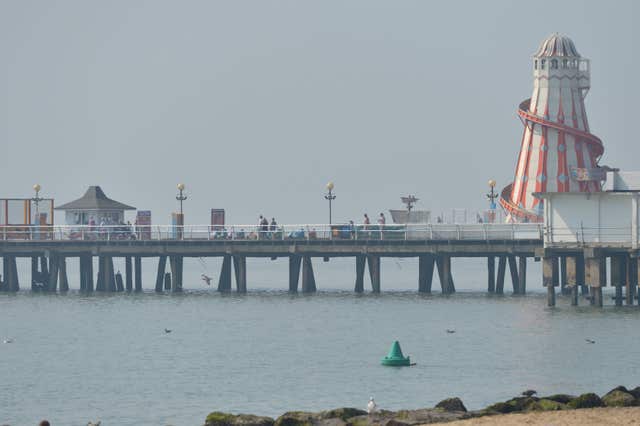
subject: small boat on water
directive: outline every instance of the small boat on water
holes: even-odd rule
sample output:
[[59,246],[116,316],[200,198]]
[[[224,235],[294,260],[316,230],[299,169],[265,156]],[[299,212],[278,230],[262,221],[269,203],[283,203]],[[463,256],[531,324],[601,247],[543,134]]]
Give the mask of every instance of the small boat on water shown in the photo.
[[420,200],[413,195],[409,195],[401,198],[401,202],[405,204],[406,208],[401,210],[389,209],[394,224],[425,224],[430,222],[431,216],[431,212],[427,210],[414,210],[414,204]]

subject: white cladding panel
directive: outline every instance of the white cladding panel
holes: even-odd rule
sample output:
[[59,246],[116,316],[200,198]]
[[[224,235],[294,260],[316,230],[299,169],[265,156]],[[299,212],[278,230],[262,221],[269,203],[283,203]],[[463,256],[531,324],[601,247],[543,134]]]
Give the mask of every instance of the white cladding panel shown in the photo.
[[545,244],[579,242],[590,243],[636,245],[638,240],[638,225],[632,223],[638,220],[638,192],[603,192],[594,194],[584,193],[551,193],[543,194],[545,209]]

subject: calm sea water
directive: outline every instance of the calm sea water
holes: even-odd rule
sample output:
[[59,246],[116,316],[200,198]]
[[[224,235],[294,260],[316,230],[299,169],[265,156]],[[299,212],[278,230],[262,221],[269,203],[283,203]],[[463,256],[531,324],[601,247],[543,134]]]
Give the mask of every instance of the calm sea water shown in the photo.
[[[46,417],[55,425],[85,425],[90,420],[102,420],[102,425],[202,425],[207,412],[218,410],[276,416],[287,410],[319,410],[342,406],[364,407],[372,395],[381,407],[391,409],[427,407],[448,396],[460,396],[469,408],[479,408],[532,387],[543,393],[596,391],[604,392],[618,384],[640,386],[639,308],[573,308],[560,296],[557,309],[549,310],[540,286],[539,264],[529,265],[529,294],[524,297],[486,295],[484,262],[455,260],[454,271],[458,293],[452,296],[420,296],[415,292],[417,267],[414,261],[383,261],[383,294],[353,295],[354,264],[346,260],[315,264],[319,294],[290,296],[286,292],[287,262],[253,261],[249,262],[249,295],[219,295],[198,280],[202,272],[216,276],[219,263],[192,261],[186,265],[185,294],[152,294],[82,295],[73,290],[67,295],[30,294],[0,295],[0,339],[14,338],[13,344],[0,344],[0,424],[31,425]],[[418,365],[399,369],[381,367],[379,362],[395,338]],[[145,288],[153,287],[153,263],[145,262]],[[596,344],[587,344],[584,338],[596,339]],[[446,328],[455,329],[456,334],[446,334]],[[72,286],[77,288],[77,280],[71,276]],[[166,335],[164,327],[174,330]]]

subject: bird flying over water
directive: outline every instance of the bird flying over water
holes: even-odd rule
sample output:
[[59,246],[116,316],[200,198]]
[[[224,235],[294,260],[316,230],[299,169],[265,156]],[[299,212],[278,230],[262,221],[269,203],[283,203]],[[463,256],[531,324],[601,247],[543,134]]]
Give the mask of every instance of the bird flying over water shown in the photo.
[[446,333],[451,334],[455,333],[456,331],[453,329],[446,329]]
[[8,339],[4,339],[3,342],[5,344],[9,344],[14,342],[14,339],[12,338],[6,338]]
[[371,414],[375,412],[377,407],[373,397],[370,397],[370,399],[367,405],[367,410],[368,414]]
[[212,278],[204,274],[201,274],[201,278],[207,285],[211,285]]
[[590,344],[595,344],[595,340],[590,339],[586,338],[585,341]]
[[167,334],[172,332],[172,330],[170,329],[165,328],[164,330],[166,334],[167,332]]

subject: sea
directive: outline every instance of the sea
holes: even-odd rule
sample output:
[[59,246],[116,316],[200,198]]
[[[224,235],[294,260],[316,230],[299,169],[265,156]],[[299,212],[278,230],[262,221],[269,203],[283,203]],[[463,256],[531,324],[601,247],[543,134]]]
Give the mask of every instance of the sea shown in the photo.
[[[610,287],[605,293],[606,304],[603,309],[592,308],[583,298],[579,307],[571,307],[567,297],[559,296],[557,307],[549,310],[540,276],[540,263],[529,262],[527,296],[513,296],[507,280],[504,296],[486,294],[486,264],[484,259],[454,259],[452,267],[457,293],[441,296],[436,275],[431,296],[417,293],[418,268],[416,259],[382,259],[382,294],[371,294],[367,277],[365,294],[354,294],[355,265],[352,259],[314,260],[318,293],[288,295],[288,264],[286,260],[252,259],[248,261],[248,294],[220,294],[201,279],[202,273],[218,280],[220,260],[192,259],[185,261],[184,293],[154,294],[155,263],[150,258],[143,263],[145,292],[138,294],[83,294],[78,291],[77,264],[69,263],[71,290],[66,294],[37,294],[28,290],[28,264],[20,262],[22,290],[16,294],[0,294],[0,341],[0,394],[0,425],[36,425],[45,418],[54,426],[82,426],[100,420],[103,426],[151,425],[202,426],[209,411],[248,413],[276,417],[289,410],[320,410],[348,406],[364,408],[372,396],[381,408],[393,410],[429,407],[448,397],[459,396],[469,409],[478,409],[531,388],[542,394],[595,392],[604,393],[617,385],[640,386],[640,307],[612,307]],[[396,339],[415,366],[399,368],[381,366],[380,361]],[[125,270],[118,259],[115,268]]]

